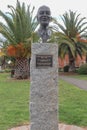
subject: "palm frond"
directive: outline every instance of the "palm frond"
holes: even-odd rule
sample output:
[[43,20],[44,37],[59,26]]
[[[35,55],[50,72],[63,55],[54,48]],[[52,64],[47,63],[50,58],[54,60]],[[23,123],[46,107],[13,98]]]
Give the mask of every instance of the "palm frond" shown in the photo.
[[11,44],[12,44],[12,37],[14,42],[15,39],[15,43],[17,43],[18,45],[18,43],[26,41],[26,38],[27,40],[30,36],[31,38],[32,32],[34,32],[37,26],[38,25],[36,21],[36,17],[33,17],[34,7],[33,7],[31,11],[30,9],[30,4],[27,8],[26,10],[25,3],[22,4],[22,7],[19,1],[17,0],[16,9],[12,6],[11,5],[7,6],[9,7],[11,11],[9,14],[9,12],[5,14],[1,11],[0,10],[0,15],[3,17],[7,24],[7,26],[6,24],[3,28],[3,32],[2,30],[0,33],[2,33],[3,36],[8,39]]

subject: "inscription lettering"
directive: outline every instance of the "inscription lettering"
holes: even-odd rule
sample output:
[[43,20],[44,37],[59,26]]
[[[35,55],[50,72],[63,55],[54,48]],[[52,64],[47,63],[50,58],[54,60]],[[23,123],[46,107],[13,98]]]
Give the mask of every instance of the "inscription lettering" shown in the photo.
[[36,55],[36,67],[39,68],[46,68],[54,66],[53,65],[53,56],[51,55]]

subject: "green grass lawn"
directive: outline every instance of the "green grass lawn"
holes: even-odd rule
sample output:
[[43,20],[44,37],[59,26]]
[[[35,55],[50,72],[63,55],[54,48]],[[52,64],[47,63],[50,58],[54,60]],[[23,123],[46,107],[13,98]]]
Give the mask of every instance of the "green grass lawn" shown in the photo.
[[7,129],[15,126],[25,124],[23,123],[28,123],[29,121],[29,85],[30,87],[29,82],[28,80],[22,81],[24,80],[13,80],[8,77],[11,75],[7,74],[0,73],[0,130],[7,130]]
[[80,79],[87,80],[87,75],[73,75],[75,76],[70,76],[72,77]]
[[60,122],[65,122],[67,124],[74,124],[78,126],[87,126],[87,91],[80,89],[76,87],[75,86],[68,83],[62,80],[60,80],[59,91],[59,118]]
[[[29,118],[29,96],[30,84],[29,80],[14,80],[10,78],[10,74],[8,73],[0,73],[0,130],[7,130],[7,129],[12,127],[21,125],[29,123],[30,119]],[[74,124],[80,126],[87,126],[87,91],[82,90],[74,86],[69,84],[64,81],[60,80],[59,83],[59,121],[68,124]]]

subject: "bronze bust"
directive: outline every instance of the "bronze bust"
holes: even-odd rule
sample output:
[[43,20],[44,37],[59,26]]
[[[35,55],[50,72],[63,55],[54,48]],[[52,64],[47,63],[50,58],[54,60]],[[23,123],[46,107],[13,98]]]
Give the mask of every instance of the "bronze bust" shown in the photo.
[[51,34],[51,31],[48,27],[49,24],[51,20],[51,13],[50,8],[44,5],[45,6],[41,6],[38,10],[37,15],[37,21],[39,22],[40,26],[40,28],[38,30],[38,34],[40,37],[43,43],[46,43],[49,38]]

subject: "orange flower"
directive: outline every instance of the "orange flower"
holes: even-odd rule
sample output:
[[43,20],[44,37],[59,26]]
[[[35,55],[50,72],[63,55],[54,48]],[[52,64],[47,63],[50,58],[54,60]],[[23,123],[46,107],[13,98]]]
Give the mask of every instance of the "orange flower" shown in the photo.
[[23,57],[27,56],[28,52],[28,48],[25,47],[23,43],[20,43],[14,46],[15,45],[9,45],[7,48],[7,54],[8,56],[17,57]]
[[15,56],[16,54],[16,50],[14,46],[10,45],[7,47],[7,52],[8,56]]

